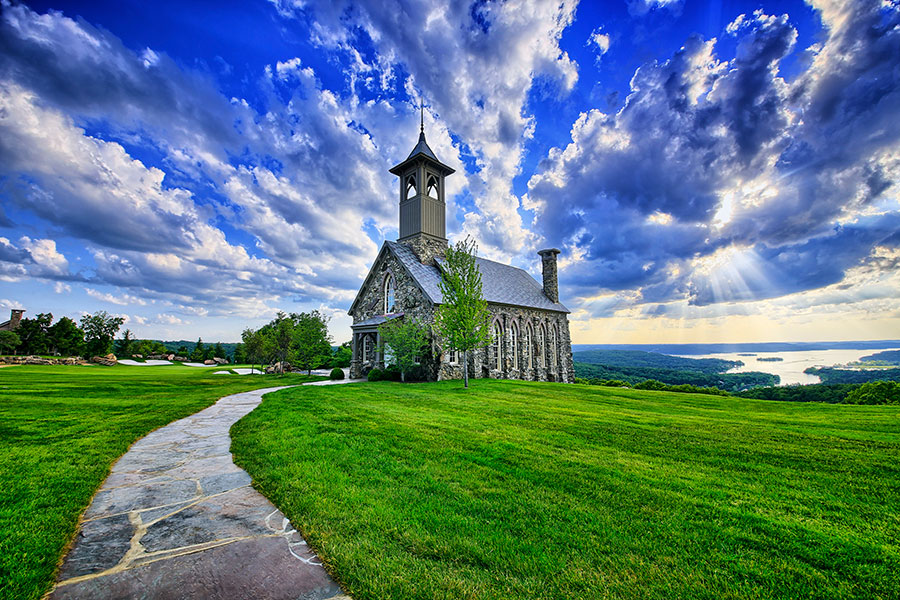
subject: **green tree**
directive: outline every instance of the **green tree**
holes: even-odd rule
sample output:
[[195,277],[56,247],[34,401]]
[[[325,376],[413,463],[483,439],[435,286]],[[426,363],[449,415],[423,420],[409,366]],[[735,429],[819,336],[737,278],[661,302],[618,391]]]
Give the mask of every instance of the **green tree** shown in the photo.
[[845,403],[852,404],[863,404],[867,405],[888,404],[900,404],[900,383],[889,381],[876,381],[861,384],[859,387],[849,392],[846,397]]
[[242,343],[238,343],[235,347],[232,357],[232,362],[235,364],[240,364],[245,362],[246,360],[244,351],[244,347]]
[[294,324],[294,350],[293,354],[294,364],[310,373],[312,369],[327,365],[332,356],[331,341],[327,326],[329,318],[317,310],[299,313],[292,313],[290,317]]
[[401,381],[405,382],[405,375],[418,363],[417,358],[424,352],[429,340],[428,330],[412,319],[408,320],[404,317],[394,319],[380,326],[379,330],[382,340],[382,346],[381,351],[389,351],[401,374]]
[[100,311],[95,314],[85,314],[80,321],[81,328],[84,332],[86,348],[88,356],[104,355],[109,353],[116,334],[125,320],[123,317],[117,317],[110,315],[105,311]]
[[352,359],[352,351],[351,344],[349,341],[343,343],[333,350],[333,354],[330,366],[333,368],[344,368],[349,367]]
[[293,316],[289,316],[280,310],[276,316],[275,320],[270,323],[270,333],[274,357],[278,365],[278,371],[283,374],[285,361],[291,356],[293,348],[295,344],[296,328],[295,322]]
[[189,353],[188,348],[184,345],[180,345],[176,352],[176,355],[183,357],[188,357]]
[[24,354],[45,354],[49,352],[50,341],[48,333],[53,317],[51,313],[39,313],[33,319],[23,318],[15,331],[21,340],[21,344],[19,350]]
[[21,339],[14,331],[0,331],[0,352],[11,351],[21,344]]
[[242,339],[245,358],[254,366],[260,363],[260,370],[263,370],[262,363],[268,360],[271,352],[271,339],[262,328],[255,331],[248,328],[242,332]]
[[84,331],[78,327],[74,320],[67,317],[63,317],[50,327],[48,332],[51,348],[57,353],[63,356],[78,356],[82,354],[84,346]]
[[212,352],[212,356],[216,358],[222,358],[222,359],[226,358],[226,354],[224,349],[221,343],[217,342]]
[[115,346],[115,353],[118,358],[130,358],[136,351],[138,341],[133,338],[129,328],[123,332],[122,338],[116,341]]
[[477,266],[476,259],[477,246],[474,241],[467,237],[465,241],[460,241],[448,248],[441,268],[442,278],[439,284],[444,302],[438,307],[435,317],[435,328],[445,348],[463,353],[464,386],[468,388],[468,355],[471,350],[488,345],[491,341],[490,324],[490,316],[483,296],[481,274]]
[[191,361],[196,362],[202,362],[205,358],[205,350],[202,338],[198,338],[194,348],[189,357]]

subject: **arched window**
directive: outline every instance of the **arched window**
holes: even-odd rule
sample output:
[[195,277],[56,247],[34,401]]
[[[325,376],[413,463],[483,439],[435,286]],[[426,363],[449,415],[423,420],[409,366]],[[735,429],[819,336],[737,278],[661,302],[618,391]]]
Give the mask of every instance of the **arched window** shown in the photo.
[[544,325],[542,324],[538,327],[537,340],[537,367],[541,368],[545,367],[545,342],[546,338]]
[[428,196],[436,199],[439,198],[438,183],[438,178],[432,175],[428,175],[427,181],[426,192]]
[[501,359],[502,337],[503,337],[502,328],[498,320],[493,326],[493,338],[492,342],[493,360],[493,367],[498,370],[501,370]]
[[555,372],[557,367],[557,332],[555,324],[554,326],[550,327],[550,338],[549,345],[550,369]]
[[533,354],[534,354],[532,345],[533,343],[532,327],[530,323],[525,326],[523,343],[524,359],[525,368],[529,369],[533,369]]
[[405,196],[407,199],[411,198],[416,195],[417,191],[416,179],[415,175],[410,175],[405,179],[406,192]]
[[518,353],[519,349],[518,338],[518,327],[515,321],[510,326],[510,341],[511,363],[511,368],[517,370],[519,369],[519,362]]
[[383,304],[384,314],[394,313],[395,309],[395,291],[394,278],[392,274],[388,273],[385,278],[383,289],[383,297],[384,301]]

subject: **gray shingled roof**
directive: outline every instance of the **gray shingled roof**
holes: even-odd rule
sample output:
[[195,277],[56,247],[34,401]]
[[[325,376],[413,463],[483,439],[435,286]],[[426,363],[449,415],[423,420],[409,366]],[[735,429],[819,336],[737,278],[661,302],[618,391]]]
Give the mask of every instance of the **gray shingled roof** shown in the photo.
[[438,162],[440,162],[437,158],[426,142],[424,132],[421,132],[418,142],[409,155],[406,160],[410,159],[414,156],[420,153]]
[[389,321],[403,316],[405,314],[401,312],[402,313],[394,313],[386,315],[380,315],[373,317],[352,325],[351,328],[357,328],[373,326],[377,326]]
[[[552,302],[543,292],[542,286],[524,270],[478,257],[476,263],[482,275],[482,289],[485,300],[491,303],[495,303],[561,312],[570,312],[563,304]],[[442,298],[439,283],[441,276],[438,268],[420,263],[410,248],[403,244],[387,241],[387,245],[412,275],[422,289],[435,304],[441,304]]]

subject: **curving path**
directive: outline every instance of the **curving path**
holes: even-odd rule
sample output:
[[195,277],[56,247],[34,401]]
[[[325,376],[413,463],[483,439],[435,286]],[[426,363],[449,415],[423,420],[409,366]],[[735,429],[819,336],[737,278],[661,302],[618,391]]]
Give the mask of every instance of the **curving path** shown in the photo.
[[72,549],[65,558],[50,599],[185,599],[189,598],[299,600],[347,599],[291,524],[265,497],[250,487],[251,477],[231,461],[229,427],[260,404],[263,395],[289,386],[252,391],[223,397],[213,406],[154,431],[135,443],[115,464],[84,515]]

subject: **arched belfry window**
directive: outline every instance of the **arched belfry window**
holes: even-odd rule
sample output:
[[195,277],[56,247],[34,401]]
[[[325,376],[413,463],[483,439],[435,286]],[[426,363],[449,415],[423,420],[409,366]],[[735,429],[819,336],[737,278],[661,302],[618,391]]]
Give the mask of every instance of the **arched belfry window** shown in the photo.
[[389,273],[385,277],[383,289],[384,306],[383,304],[384,314],[387,314],[395,312],[395,286],[393,274]]
[[408,199],[411,198],[417,194],[416,175],[412,174],[407,176],[405,180],[406,192],[404,197]]
[[433,175],[428,175],[427,181],[426,192],[428,196],[436,199],[439,198],[439,187],[438,178]]
[[499,321],[494,323],[492,335],[493,368],[500,370],[501,368],[501,353],[503,333]]

